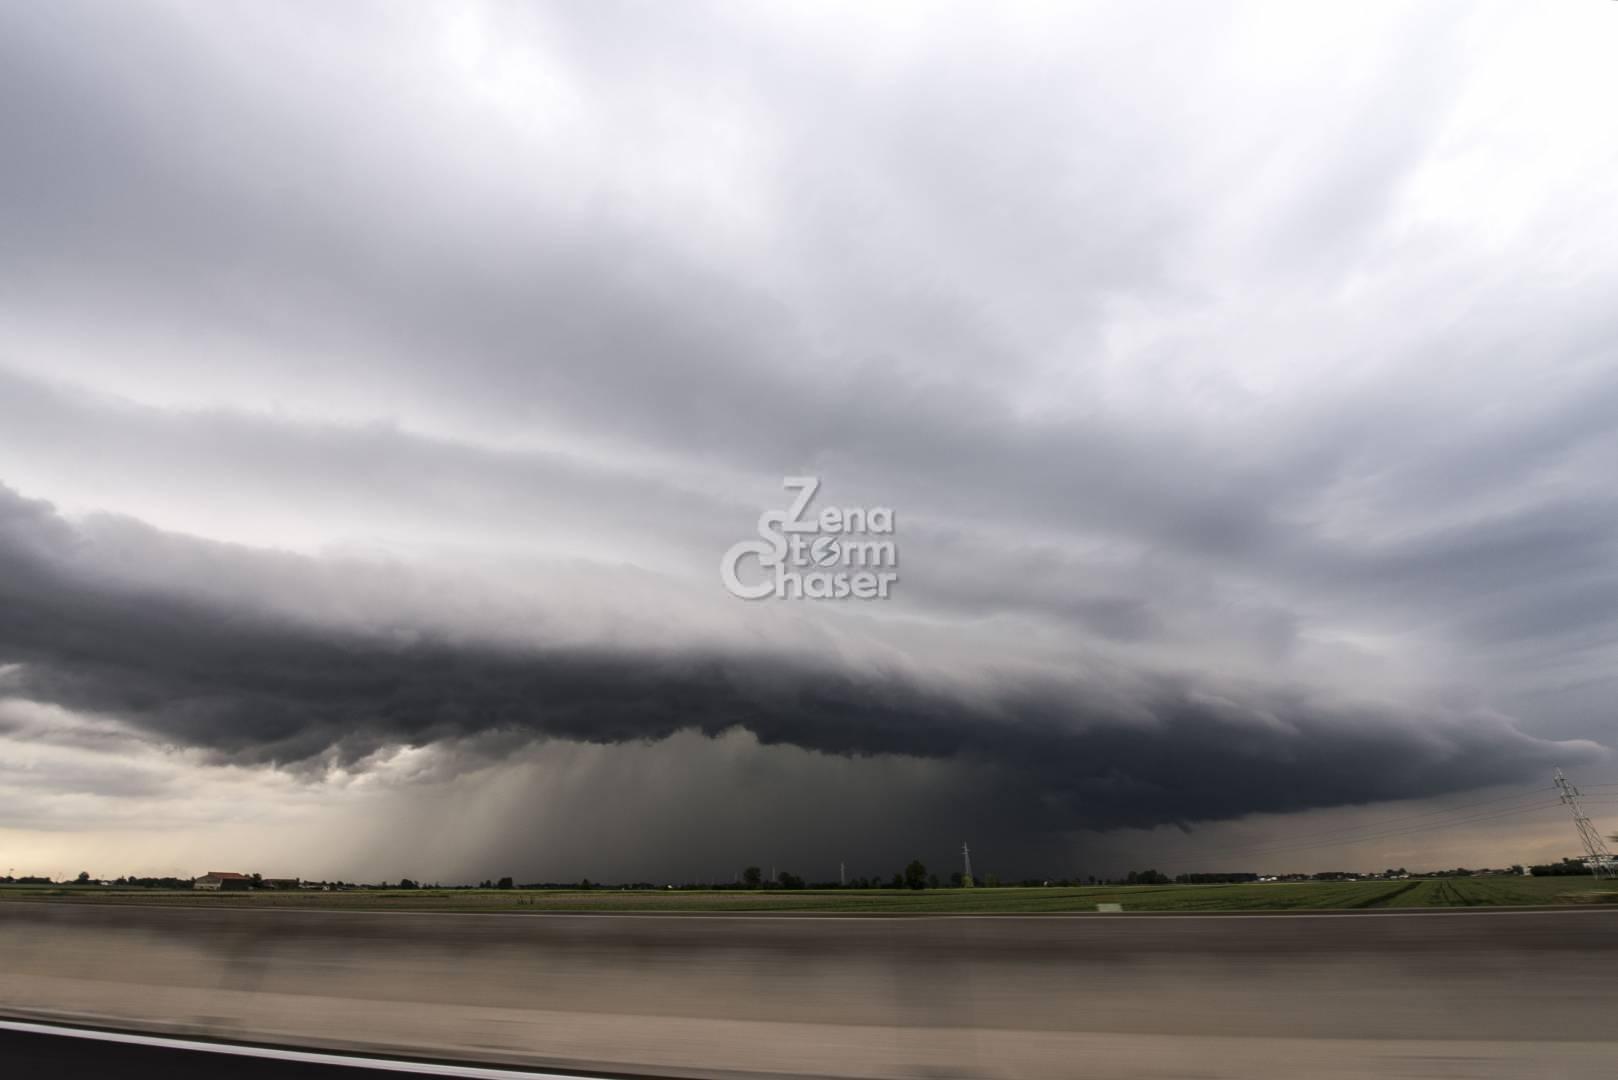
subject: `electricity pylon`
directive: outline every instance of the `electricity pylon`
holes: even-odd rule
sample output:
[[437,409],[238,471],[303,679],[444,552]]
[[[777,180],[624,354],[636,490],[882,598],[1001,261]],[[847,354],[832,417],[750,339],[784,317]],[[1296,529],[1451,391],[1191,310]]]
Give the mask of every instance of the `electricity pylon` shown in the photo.
[[1560,800],[1571,809],[1575,824],[1586,853],[1585,863],[1596,877],[1618,878],[1618,863],[1600,835],[1583,812],[1578,801],[1579,791],[1558,768],[1555,774],[1555,783],[1561,793]]
[[971,868],[969,846],[963,841],[963,846],[964,872],[962,881],[963,887],[969,888],[974,887],[974,881]]

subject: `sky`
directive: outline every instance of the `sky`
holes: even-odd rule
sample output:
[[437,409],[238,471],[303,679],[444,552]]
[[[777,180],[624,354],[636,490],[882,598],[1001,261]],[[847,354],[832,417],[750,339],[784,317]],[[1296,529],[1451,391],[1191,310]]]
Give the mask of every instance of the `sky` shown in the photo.
[[[1618,825],[1618,720],[1611,711],[1618,633],[1618,207],[1615,203],[1618,10],[1607,4],[1139,5],[171,3],[0,5],[0,861],[15,873],[194,874],[217,868],[320,879],[727,880],[754,864],[821,880],[892,873],[914,856],[945,872],[970,842],[976,869],[1008,877],[1511,864],[1580,853],[1550,777],[1559,766],[1587,790],[1597,827]],[[793,499],[786,477],[816,477],[820,508],[891,508],[898,580],[885,598],[741,600],[722,583],[720,557]]]

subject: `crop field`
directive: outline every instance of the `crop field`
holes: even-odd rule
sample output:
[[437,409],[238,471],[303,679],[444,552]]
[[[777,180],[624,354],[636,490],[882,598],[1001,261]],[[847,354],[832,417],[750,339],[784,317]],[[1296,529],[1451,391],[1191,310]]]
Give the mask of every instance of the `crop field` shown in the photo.
[[1125,912],[1199,912],[1367,910],[1400,908],[1553,905],[1618,902],[1618,883],[1583,877],[1518,877],[1496,876],[1375,881],[1192,885],[896,890],[769,890],[471,889],[209,892],[92,886],[0,886],[0,902],[61,902],[212,907],[533,913],[554,912],[692,913],[755,912],[834,914],[1022,914],[1095,912],[1097,904],[1121,904]]

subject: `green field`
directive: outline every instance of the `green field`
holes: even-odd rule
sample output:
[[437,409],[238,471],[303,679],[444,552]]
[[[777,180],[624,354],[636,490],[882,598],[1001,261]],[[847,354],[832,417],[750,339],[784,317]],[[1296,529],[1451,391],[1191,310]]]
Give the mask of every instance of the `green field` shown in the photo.
[[1311,910],[1364,910],[1425,907],[1588,904],[1618,902],[1618,883],[1583,877],[1530,878],[1501,876],[1390,881],[1279,883],[1224,885],[1108,886],[1077,888],[1018,887],[922,890],[777,890],[755,891],[446,889],[397,890],[206,892],[66,885],[38,886],[0,886],[0,901],[44,901],[113,904],[160,904],[173,906],[536,913],[547,912],[756,912],[850,914],[1019,914],[1093,912],[1098,903],[1118,903],[1133,912],[1221,912]]

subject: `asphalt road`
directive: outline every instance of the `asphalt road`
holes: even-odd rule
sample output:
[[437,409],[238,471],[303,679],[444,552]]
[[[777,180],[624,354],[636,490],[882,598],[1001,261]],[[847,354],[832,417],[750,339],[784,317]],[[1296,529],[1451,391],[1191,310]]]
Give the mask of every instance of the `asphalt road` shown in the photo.
[[192,1051],[104,1042],[72,1037],[0,1031],[0,1060],[11,1077],[52,1077],[61,1080],[120,1077],[132,1080],[218,1080],[223,1071],[236,1080],[375,1080],[382,1077],[398,1080],[398,1074],[260,1059],[220,1058],[216,1055]]
[[552,1072],[535,1072],[409,1060],[369,1058],[234,1044],[197,1042],[92,1029],[16,1023],[0,1020],[0,1063],[4,1063],[8,1076],[52,1078],[58,1080],[116,1077],[135,1080],[215,1080],[223,1074],[238,1080],[408,1080],[409,1076],[455,1080],[598,1080]]
[[1611,1018],[1618,983],[1618,910],[1387,913],[1366,915],[863,918],[390,914],[109,907],[0,903],[0,1013],[174,1034],[533,1067],[681,1077],[1572,1077],[1607,1070],[1617,1048]]

